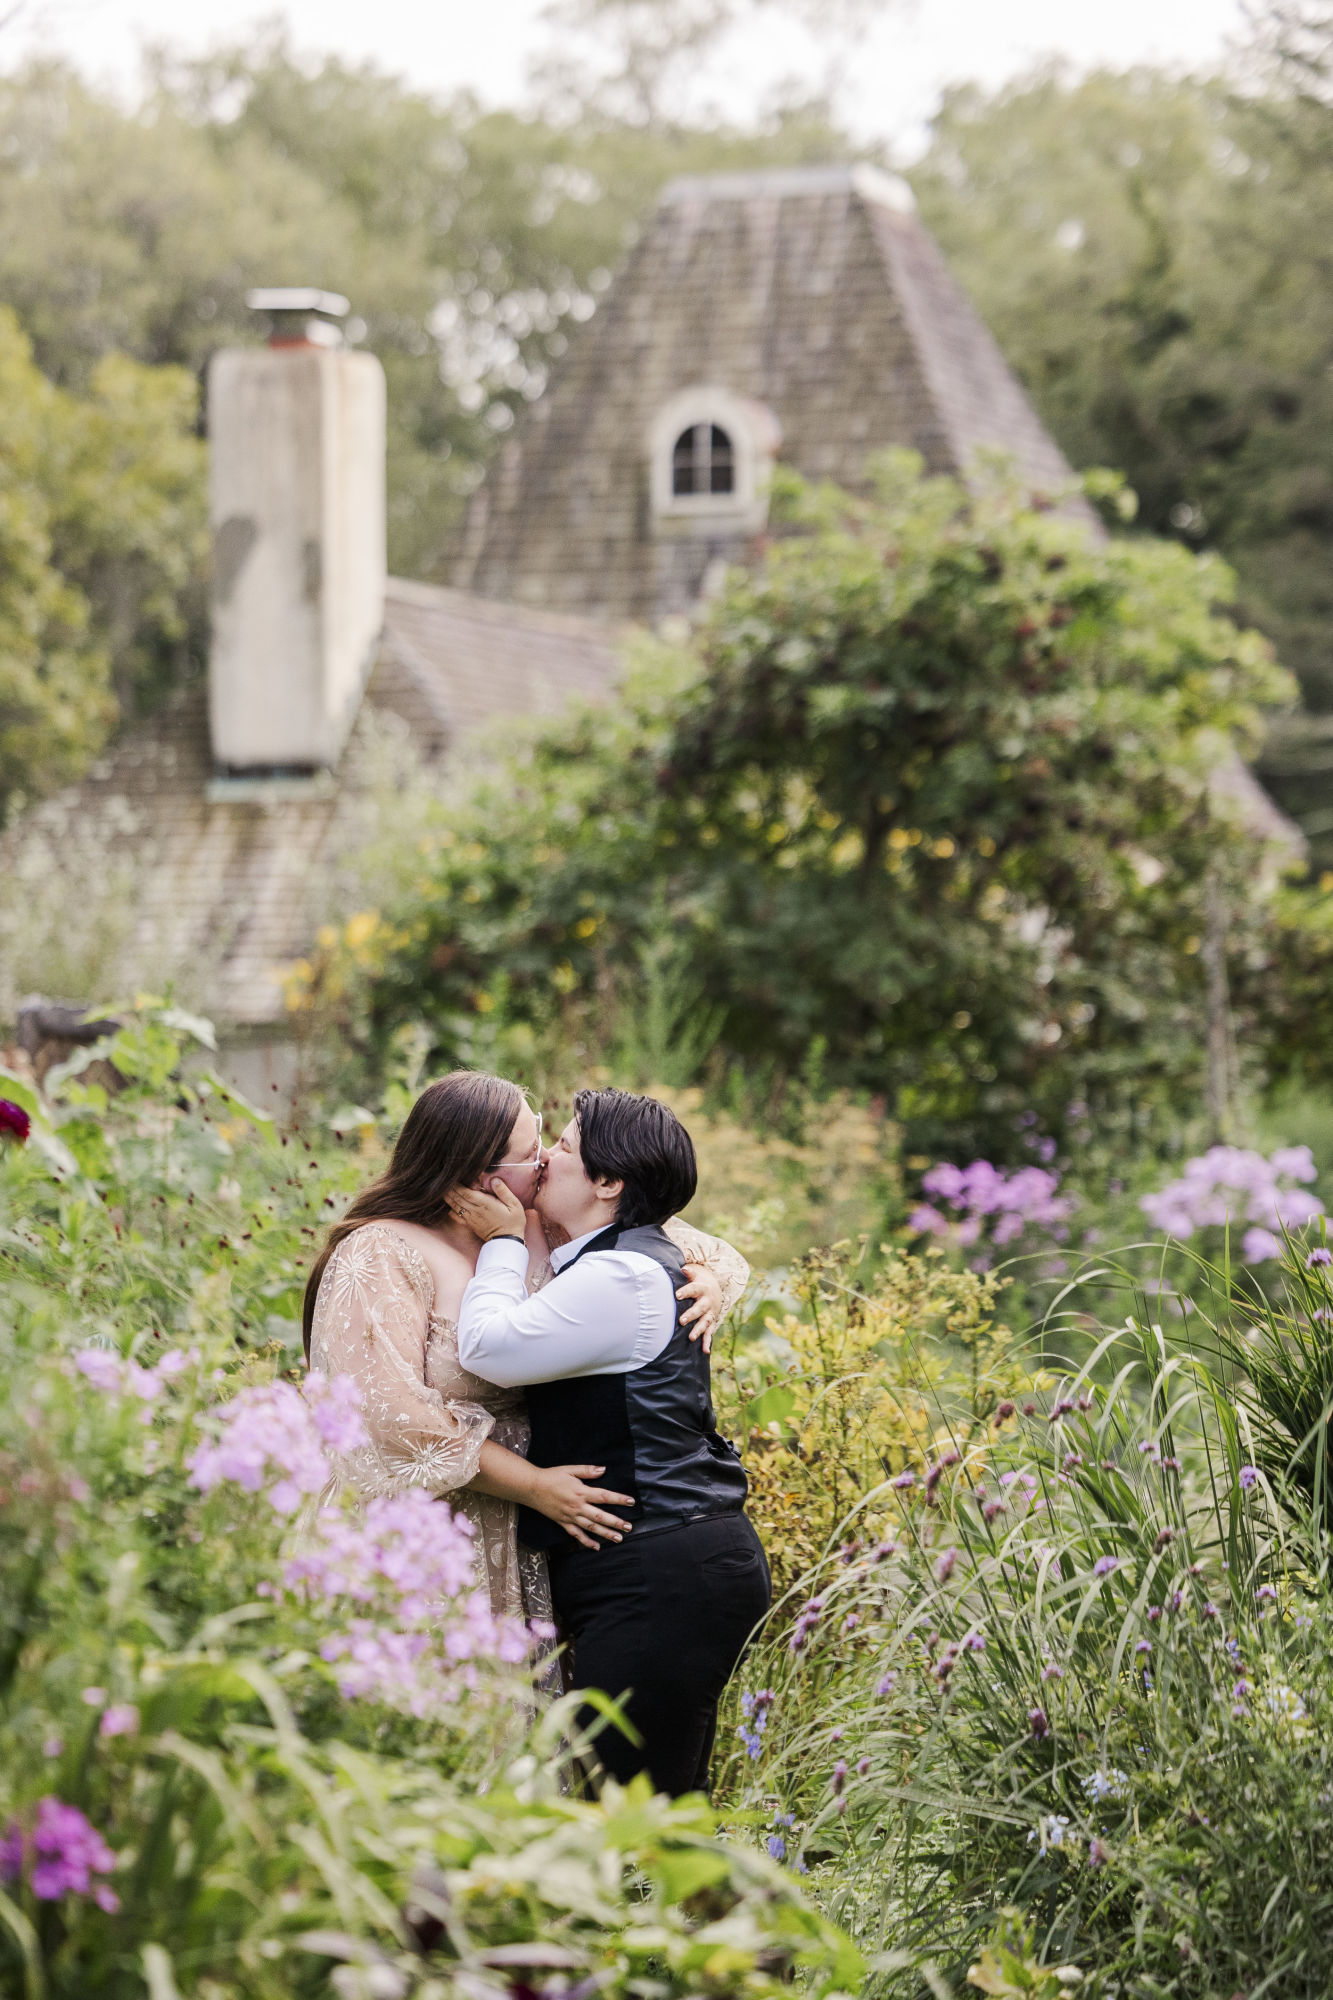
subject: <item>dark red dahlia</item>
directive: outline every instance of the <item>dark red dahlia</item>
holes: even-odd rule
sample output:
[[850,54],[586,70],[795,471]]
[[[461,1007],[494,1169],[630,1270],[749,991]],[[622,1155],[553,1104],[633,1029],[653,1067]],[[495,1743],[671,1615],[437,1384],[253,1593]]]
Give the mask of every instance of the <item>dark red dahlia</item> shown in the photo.
[[0,1098],[0,1133],[7,1133],[23,1143],[27,1140],[31,1127],[31,1120],[27,1111],[17,1104],[9,1100]]

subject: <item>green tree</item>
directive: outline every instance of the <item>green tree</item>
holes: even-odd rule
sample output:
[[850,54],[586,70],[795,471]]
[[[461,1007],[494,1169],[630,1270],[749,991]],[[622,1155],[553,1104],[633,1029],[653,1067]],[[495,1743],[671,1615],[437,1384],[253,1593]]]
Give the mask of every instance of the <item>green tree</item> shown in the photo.
[[714,125],[640,124],[590,105],[554,114],[485,111],[467,95],[440,102],[366,66],[297,60],[281,30],[271,30],[202,58],[155,57],[141,104],[128,109],[63,65],[41,62],[0,80],[0,294],[19,312],[44,370],[60,384],[83,385],[100,358],[113,350],[202,372],[217,346],[256,338],[243,295],[254,284],[313,283],[345,292],[361,322],[352,331],[383,360],[389,383],[389,561],[395,574],[438,574],[450,535],[493,447],[596,302],[664,181],[674,173],[728,165],[823,159],[848,148],[821,105],[790,105],[748,132]]
[[715,1061],[779,1080],[807,1073],[815,1050],[822,1077],[882,1094],[915,1143],[1016,1145],[1015,1117],[1032,1107],[1055,1133],[1078,1098],[1107,1126],[1198,1108],[1208,896],[1223,877],[1236,951],[1262,955],[1267,894],[1260,841],[1209,778],[1258,732],[1259,706],[1291,692],[1263,641],[1222,615],[1232,580],[1218,561],[1147,536],[1096,543],[1076,520],[1032,509],[1001,475],[975,500],[901,454],[883,464],[876,499],[792,488],[788,526],[755,573],[736,573],[691,649],[636,689],[625,707],[557,725],[446,831],[425,881],[388,923],[371,1008],[382,1027],[424,1014],[446,1055],[472,1052],[479,1024],[505,1021],[606,1037],[614,999],[634,1008],[645,943],[665,936],[717,1029]]
[[[1217,547],[1237,571],[1242,616],[1264,628],[1299,679],[1311,710],[1333,712],[1333,631],[1327,579],[1333,534],[1333,379],[1330,375],[1324,242],[1333,224],[1333,117],[1326,92],[1299,86],[1333,47],[1327,27],[1305,49],[1300,73],[1262,38],[1251,51],[1241,90],[1145,70],[1075,79],[1057,69],[1034,74],[990,96],[970,86],[949,93],[914,181],[926,217],[1073,464],[1118,466],[1140,496],[1144,526],[1196,548]],[[1321,843],[1333,834],[1318,746],[1327,730],[1286,729],[1270,773],[1283,802]]]
[[82,396],[57,388],[40,373],[11,311],[0,310],[0,817],[15,794],[30,794],[78,771],[105,740],[121,705],[131,705],[167,670],[179,671],[179,653],[189,640],[189,603],[199,595],[205,557],[203,448],[193,433],[194,383],[180,370],[146,368],[115,354],[98,363]]

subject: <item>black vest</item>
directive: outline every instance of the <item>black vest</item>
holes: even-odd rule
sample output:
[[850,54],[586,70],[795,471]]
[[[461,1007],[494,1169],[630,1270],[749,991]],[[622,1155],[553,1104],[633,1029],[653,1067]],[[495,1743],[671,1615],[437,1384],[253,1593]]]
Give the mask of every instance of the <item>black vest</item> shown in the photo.
[[[674,1300],[676,1322],[672,1336],[658,1357],[630,1372],[567,1378],[526,1388],[531,1433],[529,1460],[540,1467],[586,1462],[606,1467],[596,1484],[635,1496],[634,1508],[610,1509],[634,1524],[631,1539],[696,1518],[740,1511],[748,1486],[737,1451],[716,1432],[711,1401],[709,1358],[680,1321],[691,1302]],[[621,1230],[615,1225],[595,1237],[564,1269],[571,1269],[583,1256],[615,1249],[637,1252],[662,1265],[675,1294],[684,1278],[683,1256],[661,1228],[652,1226]],[[518,1538],[535,1549],[576,1546],[558,1524],[529,1508],[519,1508]]]

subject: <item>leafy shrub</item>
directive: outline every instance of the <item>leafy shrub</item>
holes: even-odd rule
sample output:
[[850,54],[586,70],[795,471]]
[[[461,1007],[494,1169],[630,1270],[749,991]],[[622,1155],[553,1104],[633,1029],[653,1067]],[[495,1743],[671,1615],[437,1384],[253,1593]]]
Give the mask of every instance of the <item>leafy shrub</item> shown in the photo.
[[422,859],[416,886],[382,917],[384,944],[345,1011],[380,1034],[419,1019],[450,1060],[521,1032],[540,1049],[558,1040],[600,1060],[656,979],[693,992],[698,1081],[749,1068],[781,1081],[802,1076],[816,1043],[827,1083],[881,1093],[915,1149],[1016,1148],[1015,1120],[1032,1111],[1057,1139],[1076,1100],[1104,1126],[1147,1128],[1198,1100],[1205,994],[1200,950],[1212,894],[1232,912],[1232,952],[1267,966],[1273,875],[1259,838],[1209,782],[1232,742],[1252,742],[1261,704],[1285,698],[1289,685],[1261,642],[1222,614],[1231,579],[1215,561],[1139,537],[1096,544],[1076,520],[1035,506],[1001,477],[973,495],[900,454],[883,463],[875,497],[784,488],[785,521],[758,569],[734,574],[693,646],[676,653],[652,643],[615,707],[559,721],[458,807]]
[[836,1538],[846,1534],[854,1551],[878,1538],[898,1515],[900,1492],[922,1479],[941,1430],[965,1443],[989,1437],[998,1408],[1031,1385],[1013,1350],[1012,1335],[993,1315],[1004,1282],[994,1274],[950,1271],[937,1251],[920,1258],[889,1252],[859,1281],[857,1252],[844,1244],[808,1255],[789,1276],[792,1306],[765,1306],[714,1355],[714,1390],[722,1431],[743,1440],[751,1493],[749,1508],[769,1555],[778,1603],[800,1575],[827,1555]]

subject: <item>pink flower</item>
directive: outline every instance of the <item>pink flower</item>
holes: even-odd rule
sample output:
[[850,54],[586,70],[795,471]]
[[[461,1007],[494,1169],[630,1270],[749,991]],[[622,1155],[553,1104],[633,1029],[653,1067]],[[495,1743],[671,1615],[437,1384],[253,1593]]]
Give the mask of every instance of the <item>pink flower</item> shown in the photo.
[[140,1726],[140,1711],[134,1704],[116,1704],[107,1708],[100,1719],[99,1734],[105,1738],[137,1734]]
[[29,1113],[11,1100],[0,1098],[0,1133],[6,1133],[22,1145],[27,1141],[31,1127],[31,1119]]
[[942,1553],[935,1564],[935,1577],[938,1582],[943,1583],[950,1577],[956,1564],[958,1551],[954,1548],[949,1548]]
[[1049,1721],[1045,1711],[1040,1706],[1029,1711],[1028,1718],[1031,1734],[1036,1741],[1044,1740],[1050,1733]]
[[86,1348],[75,1355],[75,1367],[98,1389],[106,1393],[119,1393],[123,1383],[124,1365],[118,1355],[105,1348]]
[[916,1474],[910,1469],[904,1471],[889,1481],[890,1487],[897,1490],[907,1490],[915,1486]]
[[302,1392],[285,1382],[242,1390],[216,1413],[217,1437],[198,1446],[187,1461],[193,1483],[206,1493],[227,1482],[251,1493],[266,1492],[270,1504],[279,1514],[294,1514],[303,1496],[320,1493],[333,1473],[325,1448],[346,1452],[367,1444],[367,1435],[357,1411],[361,1393],[350,1377],[327,1378],[311,1373]]
[[1108,1555],[1100,1558],[1093,1564],[1093,1575],[1100,1577],[1110,1574],[1120,1566],[1120,1558],[1113,1555]]
[[107,1690],[99,1686],[91,1685],[81,1690],[81,1700],[90,1707],[101,1707],[107,1702]]

